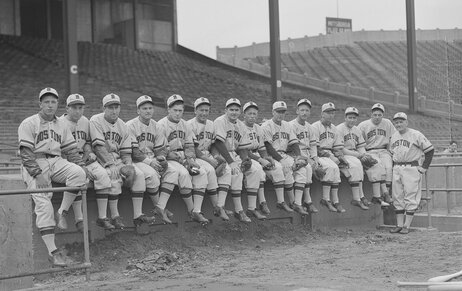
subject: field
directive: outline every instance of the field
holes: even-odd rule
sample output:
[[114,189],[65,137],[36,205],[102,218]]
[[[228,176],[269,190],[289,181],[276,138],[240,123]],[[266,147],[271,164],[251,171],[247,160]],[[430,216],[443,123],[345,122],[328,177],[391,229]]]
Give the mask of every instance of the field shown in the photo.
[[[137,236],[130,232],[115,233],[91,245],[93,267],[90,282],[86,283],[82,274],[60,274],[53,277],[36,280],[36,290],[214,290],[398,290],[396,281],[425,281],[432,277],[456,272],[462,269],[462,233],[441,233],[437,231],[416,230],[407,235],[391,234],[385,229],[343,229],[324,231],[310,231],[304,227],[286,223],[266,221],[245,225],[233,223],[205,228],[193,224],[181,231],[173,227],[163,227],[145,236]],[[82,257],[80,245],[66,246],[71,255],[78,259]]]

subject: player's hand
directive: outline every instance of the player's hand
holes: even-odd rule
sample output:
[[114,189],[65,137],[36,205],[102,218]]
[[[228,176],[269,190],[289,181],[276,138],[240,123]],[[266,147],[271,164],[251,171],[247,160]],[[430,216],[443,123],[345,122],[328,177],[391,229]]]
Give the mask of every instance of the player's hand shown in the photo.
[[211,157],[207,157],[209,158],[204,158],[204,160],[208,162],[213,168],[217,168],[218,166],[218,162],[215,158]]
[[241,172],[239,163],[237,161],[233,161],[230,165],[231,170],[231,174],[233,175],[237,175]]
[[424,174],[426,173],[427,169],[424,168],[420,166],[418,166],[417,169],[419,173]]
[[151,167],[155,169],[159,174],[163,169],[160,163],[157,159],[153,159],[150,164]]
[[180,153],[179,153],[175,151],[172,151],[168,153],[167,158],[169,160],[173,160],[181,163],[182,158],[181,157]]
[[84,170],[86,174],[86,178],[88,178],[90,180],[94,181],[96,178],[96,176],[90,171],[85,167],[82,167],[83,171]]
[[49,183],[42,174],[40,174],[35,177],[36,181],[36,187],[40,189],[44,188],[48,188],[49,187]]
[[271,162],[266,159],[262,158],[261,158],[259,159],[258,160],[260,164],[261,164],[264,169],[271,169],[272,167],[272,166]]
[[92,162],[96,161],[97,158],[95,154],[94,153],[90,153],[89,152],[88,157],[87,159],[88,163],[92,163]]
[[116,165],[110,165],[109,168],[108,167],[110,177],[112,180],[116,180],[120,178],[120,174],[118,169]]

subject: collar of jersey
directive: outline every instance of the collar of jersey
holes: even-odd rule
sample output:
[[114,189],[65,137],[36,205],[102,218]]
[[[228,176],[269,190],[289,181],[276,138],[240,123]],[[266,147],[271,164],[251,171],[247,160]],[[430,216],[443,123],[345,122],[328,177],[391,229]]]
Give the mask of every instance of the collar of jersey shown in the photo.
[[55,114],[52,120],[50,121],[44,119],[42,115],[42,114],[41,110],[38,114],[39,118],[40,118],[41,122],[45,123],[50,122],[55,122],[57,121],[57,117]]

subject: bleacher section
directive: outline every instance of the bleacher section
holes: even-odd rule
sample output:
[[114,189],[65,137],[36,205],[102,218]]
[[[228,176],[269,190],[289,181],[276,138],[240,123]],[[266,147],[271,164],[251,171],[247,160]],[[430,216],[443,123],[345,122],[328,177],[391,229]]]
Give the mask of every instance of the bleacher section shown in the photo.
[[[213,103],[212,118],[221,114],[226,100],[231,97],[236,97],[245,102],[251,100],[257,102],[261,108],[260,118],[271,118],[270,84],[268,79],[220,63],[183,49],[176,52],[136,51],[113,44],[94,44],[81,41],[78,45],[79,55],[80,93],[86,97],[87,103],[85,115],[90,116],[101,111],[101,100],[104,95],[111,92],[119,93],[123,101],[121,116],[125,121],[136,116],[135,99],[144,93],[152,96],[159,107],[156,111],[155,118],[159,119],[167,113],[164,107],[166,98],[174,93],[182,95],[187,101],[190,106],[195,98],[202,96],[210,98]],[[49,86],[55,87],[60,93],[65,91],[63,48],[61,42],[13,36],[0,36],[0,73],[2,80],[0,106],[0,131],[2,144],[17,145],[17,127],[22,120],[38,111],[37,93],[44,87]],[[386,86],[393,82],[378,77],[382,73],[372,65],[360,61],[362,51],[348,47],[339,47],[325,51],[320,49],[309,52],[296,54],[284,57],[285,64],[310,67],[312,73],[331,78],[338,76],[345,80],[352,75],[361,75],[363,84],[373,79],[375,87]],[[323,103],[331,101],[341,110],[349,106],[357,106],[361,112],[360,121],[368,118],[369,109],[372,103],[360,102],[294,86],[282,88],[284,99],[290,106],[287,119],[294,117],[296,99],[309,98],[314,104],[311,122],[320,118],[320,107]],[[410,115],[411,125],[423,131],[430,139],[446,143],[449,135],[449,123],[446,119],[417,115]],[[462,133],[457,129],[461,123],[454,122],[453,130],[456,137],[461,137]],[[390,108],[385,115],[389,117],[398,110]],[[340,112],[335,119],[338,124],[344,120]],[[321,66],[327,60],[337,60],[329,66]],[[64,98],[62,98],[59,114],[64,112]],[[355,66],[350,66],[347,59],[354,60]],[[188,106],[187,118],[193,114]]]

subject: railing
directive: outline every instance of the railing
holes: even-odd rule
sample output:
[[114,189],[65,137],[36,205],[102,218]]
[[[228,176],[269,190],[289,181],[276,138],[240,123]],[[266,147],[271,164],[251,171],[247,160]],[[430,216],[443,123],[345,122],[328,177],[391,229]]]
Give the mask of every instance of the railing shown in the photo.
[[37,271],[30,272],[26,272],[17,274],[6,275],[0,276],[0,281],[3,280],[15,278],[31,276],[41,274],[45,274],[69,271],[70,270],[76,270],[85,269],[86,282],[90,280],[90,269],[91,265],[90,260],[89,246],[88,223],[87,203],[87,199],[86,186],[82,187],[57,187],[53,188],[33,189],[5,190],[0,190],[0,196],[15,195],[20,195],[38,193],[54,192],[71,191],[81,191],[82,197],[83,224],[84,230],[83,229],[84,250],[84,263],[72,266],[61,268],[50,268]]

